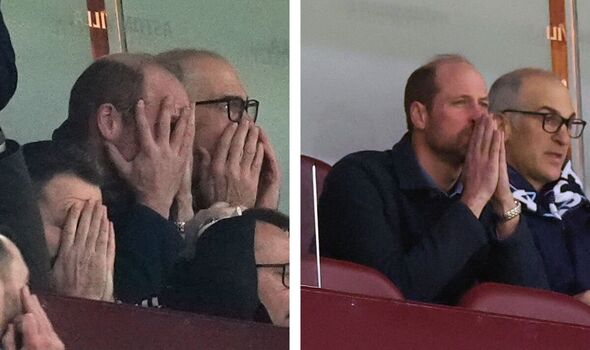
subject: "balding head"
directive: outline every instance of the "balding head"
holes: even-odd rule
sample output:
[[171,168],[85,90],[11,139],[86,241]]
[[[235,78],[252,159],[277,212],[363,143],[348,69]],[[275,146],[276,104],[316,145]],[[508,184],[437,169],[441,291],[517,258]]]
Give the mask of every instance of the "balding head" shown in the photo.
[[158,54],[155,59],[177,77],[184,85],[192,102],[210,99],[210,96],[215,86],[215,81],[219,79],[218,71],[226,71],[237,78],[237,73],[234,68],[224,57],[217,53],[212,51],[201,49],[177,49]]
[[159,54],[156,59],[179,79],[183,84],[192,103],[209,101],[210,103],[195,105],[195,123],[196,127],[194,149],[203,148],[213,155],[216,146],[226,128],[233,124],[228,118],[224,103],[210,102],[231,98],[240,98],[245,101],[248,97],[236,70],[226,59],[214,52],[205,50],[184,49],[170,51]]
[[503,75],[494,82],[489,91],[489,106],[490,112],[499,113],[507,109],[520,109],[526,101],[527,96],[522,96],[521,92],[524,84],[533,84],[540,81],[543,84],[557,84],[562,85],[560,79],[552,73],[538,68],[522,68]]
[[74,84],[71,90],[69,104],[68,118],[53,134],[53,140],[65,140],[86,146],[91,132],[91,122],[99,107],[104,104],[110,104],[123,114],[126,119],[133,119],[135,105],[143,93],[144,67],[157,64],[152,57],[146,54],[113,54],[95,61],[81,74]]
[[415,70],[408,79],[406,84],[404,96],[404,106],[407,122],[408,131],[413,131],[413,125],[411,120],[410,111],[411,105],[415,102],[420,102],[425,106],[428,112],[432,111],[432,106],[434,98],[439,90],[436,79],[438,68],[444,64],[463,63],[473,66],[465,57],[455,54],[443,54],[435,57],[427,63]]

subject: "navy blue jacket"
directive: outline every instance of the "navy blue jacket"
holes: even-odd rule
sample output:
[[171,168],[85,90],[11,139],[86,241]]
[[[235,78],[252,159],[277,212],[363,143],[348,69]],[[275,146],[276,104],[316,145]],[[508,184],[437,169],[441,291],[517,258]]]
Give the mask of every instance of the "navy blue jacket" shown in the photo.
[[495,239],[495,218],[487,206],[479,219],[455,196],[451,197],[439,190],[421,168],[411,147],[410,136],[406,135],[393,149],[385,152],[367,151],[351,154],[337,163],[325,181],[319,205],[321,255],[351,261],[376,268],[390,278],[402,291],[407,299],[448,304],[455,303],[460,295],[478,281],[490,280],[533,287],[547,288],[547,281],[531,236],[522,218],[514,234],[503,242]]
[[555,182],[547,184],[538,194],[533,188],[515,169],[509,168],[509,176],[514,196],[523,203],[523,214],[526,218],[529,229],[532,232],[535,244],[540,252],[551,289],[558,292],[574,295],[590,289],[590,203],[585,197],[580,186],[575,180],[574,175],[568,176],[566,169],[562,174],[562,178]]
[[176,226],[150,208],[134,203],[123,214],[113,215],[113,222],[115,230],[116,246],[116,255],[114,276],[115,298],[130,303],[138,303],[143,300],[160,294],[167,284],[167,280],[171,273],[172,269],[182,245],[182,239]]

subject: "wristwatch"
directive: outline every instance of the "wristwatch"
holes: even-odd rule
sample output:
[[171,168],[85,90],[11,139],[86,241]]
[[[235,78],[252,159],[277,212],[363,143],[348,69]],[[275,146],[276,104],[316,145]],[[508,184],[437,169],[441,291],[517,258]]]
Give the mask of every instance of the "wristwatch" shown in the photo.
[[508,221],[520,215],[522,206],[521,207],[521,202],[515,200],[514,203],[515,205],[516,206],[502,214],[502,221]]

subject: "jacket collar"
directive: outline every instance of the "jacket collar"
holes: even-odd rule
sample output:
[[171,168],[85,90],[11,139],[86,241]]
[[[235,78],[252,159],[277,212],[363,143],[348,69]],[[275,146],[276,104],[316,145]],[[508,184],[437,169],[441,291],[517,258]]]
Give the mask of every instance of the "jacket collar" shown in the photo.
[[[406,133],[398,143],[394,145],[392,150],[393,166],[393,170],[399,180],[400,189],[405,190],[432,190],[441,192],[430,175],[423,169],[419,163],[411,144],[411,133]],[[463,188],[461,184],[457,183],[450,192],[450,197],[461,193]]]

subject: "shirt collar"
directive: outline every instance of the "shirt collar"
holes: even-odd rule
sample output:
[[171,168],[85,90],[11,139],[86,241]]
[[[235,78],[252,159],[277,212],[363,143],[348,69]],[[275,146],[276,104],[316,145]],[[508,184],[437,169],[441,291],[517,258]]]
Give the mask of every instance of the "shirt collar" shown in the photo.
[[[419,190],[423,189],[434,190],[438,192],[442,192],[435,183],[431,176],[422,168],[418,161],[414,151],[411,145],[411,133],[406,133],[398,143],[392,147],[392,156],[395,160],[393,163],[393,169],[399,179],[400,189],[405,190]],[[463,187],[458,180],[446,196],[453,197],[462,193]]]

